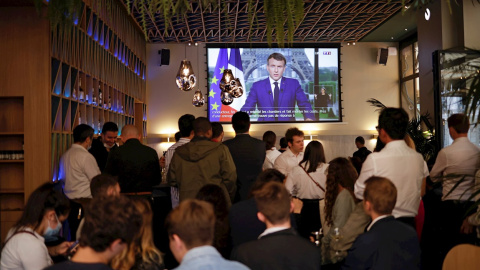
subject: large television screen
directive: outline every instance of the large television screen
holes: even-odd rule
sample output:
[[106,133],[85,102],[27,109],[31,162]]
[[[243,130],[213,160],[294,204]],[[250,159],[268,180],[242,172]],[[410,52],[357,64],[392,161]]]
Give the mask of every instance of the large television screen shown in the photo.
[[[283,123],[308,121],[319,122],[342,122],[339,64],[340,46],[335,44],[329,45],[313,45],[293,46],[289,48],[278,48],[260,47],[247,44],[243,47],[229,48],[225,46],[213,45],[207,45],[208,85],[208,117],[210,121],[215,122],[229,123],[233,114],[238,111],[243,111],[249,114],[252,123],[258,122],[265,123]],[[225,69],[231,69],[234,77],[238,79],[243,87],[243,95],[233,99],[232,103],[228,105],[222,104],[221,80]]]

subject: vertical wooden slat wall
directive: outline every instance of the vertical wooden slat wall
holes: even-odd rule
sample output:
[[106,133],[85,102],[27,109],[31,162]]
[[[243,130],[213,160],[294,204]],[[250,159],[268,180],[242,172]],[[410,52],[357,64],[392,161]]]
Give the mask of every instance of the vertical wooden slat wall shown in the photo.
[[[145,113],[146,69],[145,62],[146,44],[143,34],[133,23],[122,4],[109,0],[93,1],[85,0],[81,13],[75,26],[69,31],[61,32],[56,29],[50,29],[49,21],[38,15],[33,6],[15,7],[0,7],[0,57],[2,61],[0,70],[0,151],[24,149],[24,160],[0,160],[0,242],[5,241],[4,237],[10,228],[20,217],[26,201],[33,190],[43,183],[58,180],[60,156],[68,149],[73,142],[72,132],[74,127],[80,123],[91,125],[98,134],[104,122],[111,121],[116,122],[120,129],[127,124],[135,124],[135,115]],[[13,130],[3,122],[3,118],[14,124]],[[142,118],[137,126],[146,126],[146,119]],[[107,13],[107,1],[111,2],[111,13]],[[138,113],[135,108],[136,103],[143,105]],[[100,103],[99,91],[103,91]]]

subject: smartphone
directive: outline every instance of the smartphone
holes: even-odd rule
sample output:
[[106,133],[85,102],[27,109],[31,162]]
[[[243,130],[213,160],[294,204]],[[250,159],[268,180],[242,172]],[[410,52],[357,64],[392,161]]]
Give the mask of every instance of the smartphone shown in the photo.
[[79,240],[78,240],[74,242],[69,248],[67,252],[69,253],[78,246],[79,242]]

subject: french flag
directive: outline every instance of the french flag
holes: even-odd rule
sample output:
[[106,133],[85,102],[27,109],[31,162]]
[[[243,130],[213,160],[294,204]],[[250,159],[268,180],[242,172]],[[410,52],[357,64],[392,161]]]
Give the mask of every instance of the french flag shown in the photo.
[[231,69],[234,77],[239,79],[241,83],[244,88],[244,93],[240,98],[235,98],[232,104],[228,105],[222,105],[221,109],[222,113],[220,117],[220,122],[231,122],[231,117],[232,119],[233,114],[240,110],[244,104],[246,100],[245,82],[241,58],[240,49],[235,48],[230,49],[230,54],[228,62],[228,69]]

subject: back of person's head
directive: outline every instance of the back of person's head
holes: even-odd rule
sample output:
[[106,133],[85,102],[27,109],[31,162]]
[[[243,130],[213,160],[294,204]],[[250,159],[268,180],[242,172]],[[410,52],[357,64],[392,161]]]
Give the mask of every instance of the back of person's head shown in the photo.
[[379,152],[385,147],[385,143],[384,143],[379,139],[377,139],[375,147],[373,151],[374,152]]
[[90,126],[85,124],[81,124],[77,126],[76,126],[73,131],[73,135],[74,143],[83,143],[88,138],[92,139],[94,134],[94,129]]
[[267,64],[270,59],[274,59],[278,61],[284,61],[285,66],[287,62],[287,61],[285,57],[280,53],[272,53],[272,55],[271,53],[267,59]]
[[235,132],[238,133],[245,133],[249,131],[250,125],[250,118],[248,114],[246,112],[238,111],[232,117],[232,126]]
[[357,171],[353,165],[348,159],[341,157],[337,157],[329,162],[329,166],[327,170],[326,190],[325,195],[325,219],[327,224],[331,225],[333,220],[333,207],[335,203],[337,197],[340,191],[339,186],[340,185],[344,188],[349,191],[353,198],[355,198],[353,193],[354,191],[354,184],[358,177]]
[[[251,192],[253,192],[262,188],[266,183],[270,182],[274,182],[283,183],[286,178],[284,174],[279,171],[275,169],[267,169],[265,170],[264,170],[257,176],[256,181],[252,184],[251,188]],[[250,195],[253,196],[253,194]]]
[[274,225],[283,223],[288,221],[290,217],[291,201],[290,195],[283,183],[274,182],[270,182],[265,184],[262,188],[253,192],[254,196],[259,212],[263,214],[268,221]]
[[391,139],[396,140],[403,140],[405,136],[409,121],[407,112],[402,108],[386,108],[381,111],[378,122],[378,128],[384,129],[386,133],[390,136]]
[[270,150],[271,149],[275,146],[276,140],[276,134],[272,131],[268,130],[270,131],[266,131],[263,135],[263,141],[265,142],[266,146],[266,150]]
[[133,125],[126,125],[122,128],[121,135],[122,139],[124,142],[130,139],[138,139],[140,138],[140,134],[137,128]]
[[223,132],[223,125],[218,122],[213,122],[212,124],[211,122],[212,128],[212,138],[218,138]]
[[181,139],[182,135],[180,131],[179,131],[175,133],[174,138],[175,136],[175,141],[177,142]]
[[196,196],[196,199],[204,201],[211,203],[214,208],[214,210],[216,217],[224,216],[228,216],[228,204],[229,206],[228,200],[224,191],[220,186],[213,184],[206,184],[199,190]]
[[135,197],[130,199],[131,200],[138,213],[143,217],[141,228],[135,236],[134,239],[126,249],[112,260],[112,268],[117,269],[131,269],[135,263],[136,257],[140,257],[143,262],[148,264],[159,263],[162,261],[161,254],[155,246],[153,242],[153,236],[152,225],[153,213],[149,202],[145,198]]
[[117,197],[104,197],[94,198],[87,208],[84,225],[81,232],[80,243],[80,247],[89,247],[98,252],[104,252],[116,240],[120,239],[123,243],[130,244],[138,233],[142,225],[142,215],[138,211],[130,199],[124,196]]
[[318,167],[321,163],[326,163],[326,160],[323,145],[318,141],[311,141],[307,146],[304,153],[304,157],[300,163],[304,168],[308,163],[308,168],[305,168],[306,169],[308,173],[313,172],[315,172]]
[[193,127],[195,136],[205,136],[211,129],[212,131],[212,126],[210,122],[207,118],[203,117],[197,117],[193,122]]
[[214,237],[214,233],[215,217],[213,207],[210,203],[203,201],[191,199],[187,199],[180,203],[178,207],[172,210],[169,214],[166,220],[166,226],[169,237],[172,238],[175,234],[185,243],[186,248],[190,249],[205,245],[212,245]]
[[362,136],[358,136],[357,138],[356,136],[355,143],[359,143],[359,144],[363,145],[365,144],[365,140]]
[[119,131],[117,124],[113,122],[107,122],[103,125],[102,130],[102,134],[106,134],[108,132],[113,132],[118,133],[118,129]]
[[468,117],[463,114],[452,114],[447,120],[448,125],[449,129],[450,127],[454,129],[457,133],[459,133],[463,134],[468,133],[470,127],[470,123]]
[[190,136],[193,129],[193,122],[195,119],[195,117],[193,115],[189,114],[185,114],[180,117],[178,121],[178,127],[181,134],[181,137],[188,137]]
[[282,137],[279,142],[281,148],[285,148],[288,147],[288,143],[285,137]]
[[28,199],[21,217],[15,226],[17,229],[24,226],[32,227],[35,231],[40,225],[47,211],[54,210],[57,217],[64,216],[68,216],[70,209],[70,203],[67,197],[60,191],[54,189],[54,183],[45,183],[34,190]]
[[377,177],[373,176],[366,180],[365,184],[364,197],[364,201],[367,201],[371,203],[374,211],[380,215],[387,215],[391,214],[395,206],[397,197],[397,190],[395,186],[389,179],[382,177]]
[[93,197],[116,195],[116,189],[119,184],[118,183],[117,177],[105,174],[101,174],[92,178],[91,182],[90,183],[90,188],[92,196]]
[[287,143],[293,143],[293,136],[304,136],[304,132],[295,127],[294,128],[290,128],[286,131],[285,136]]

